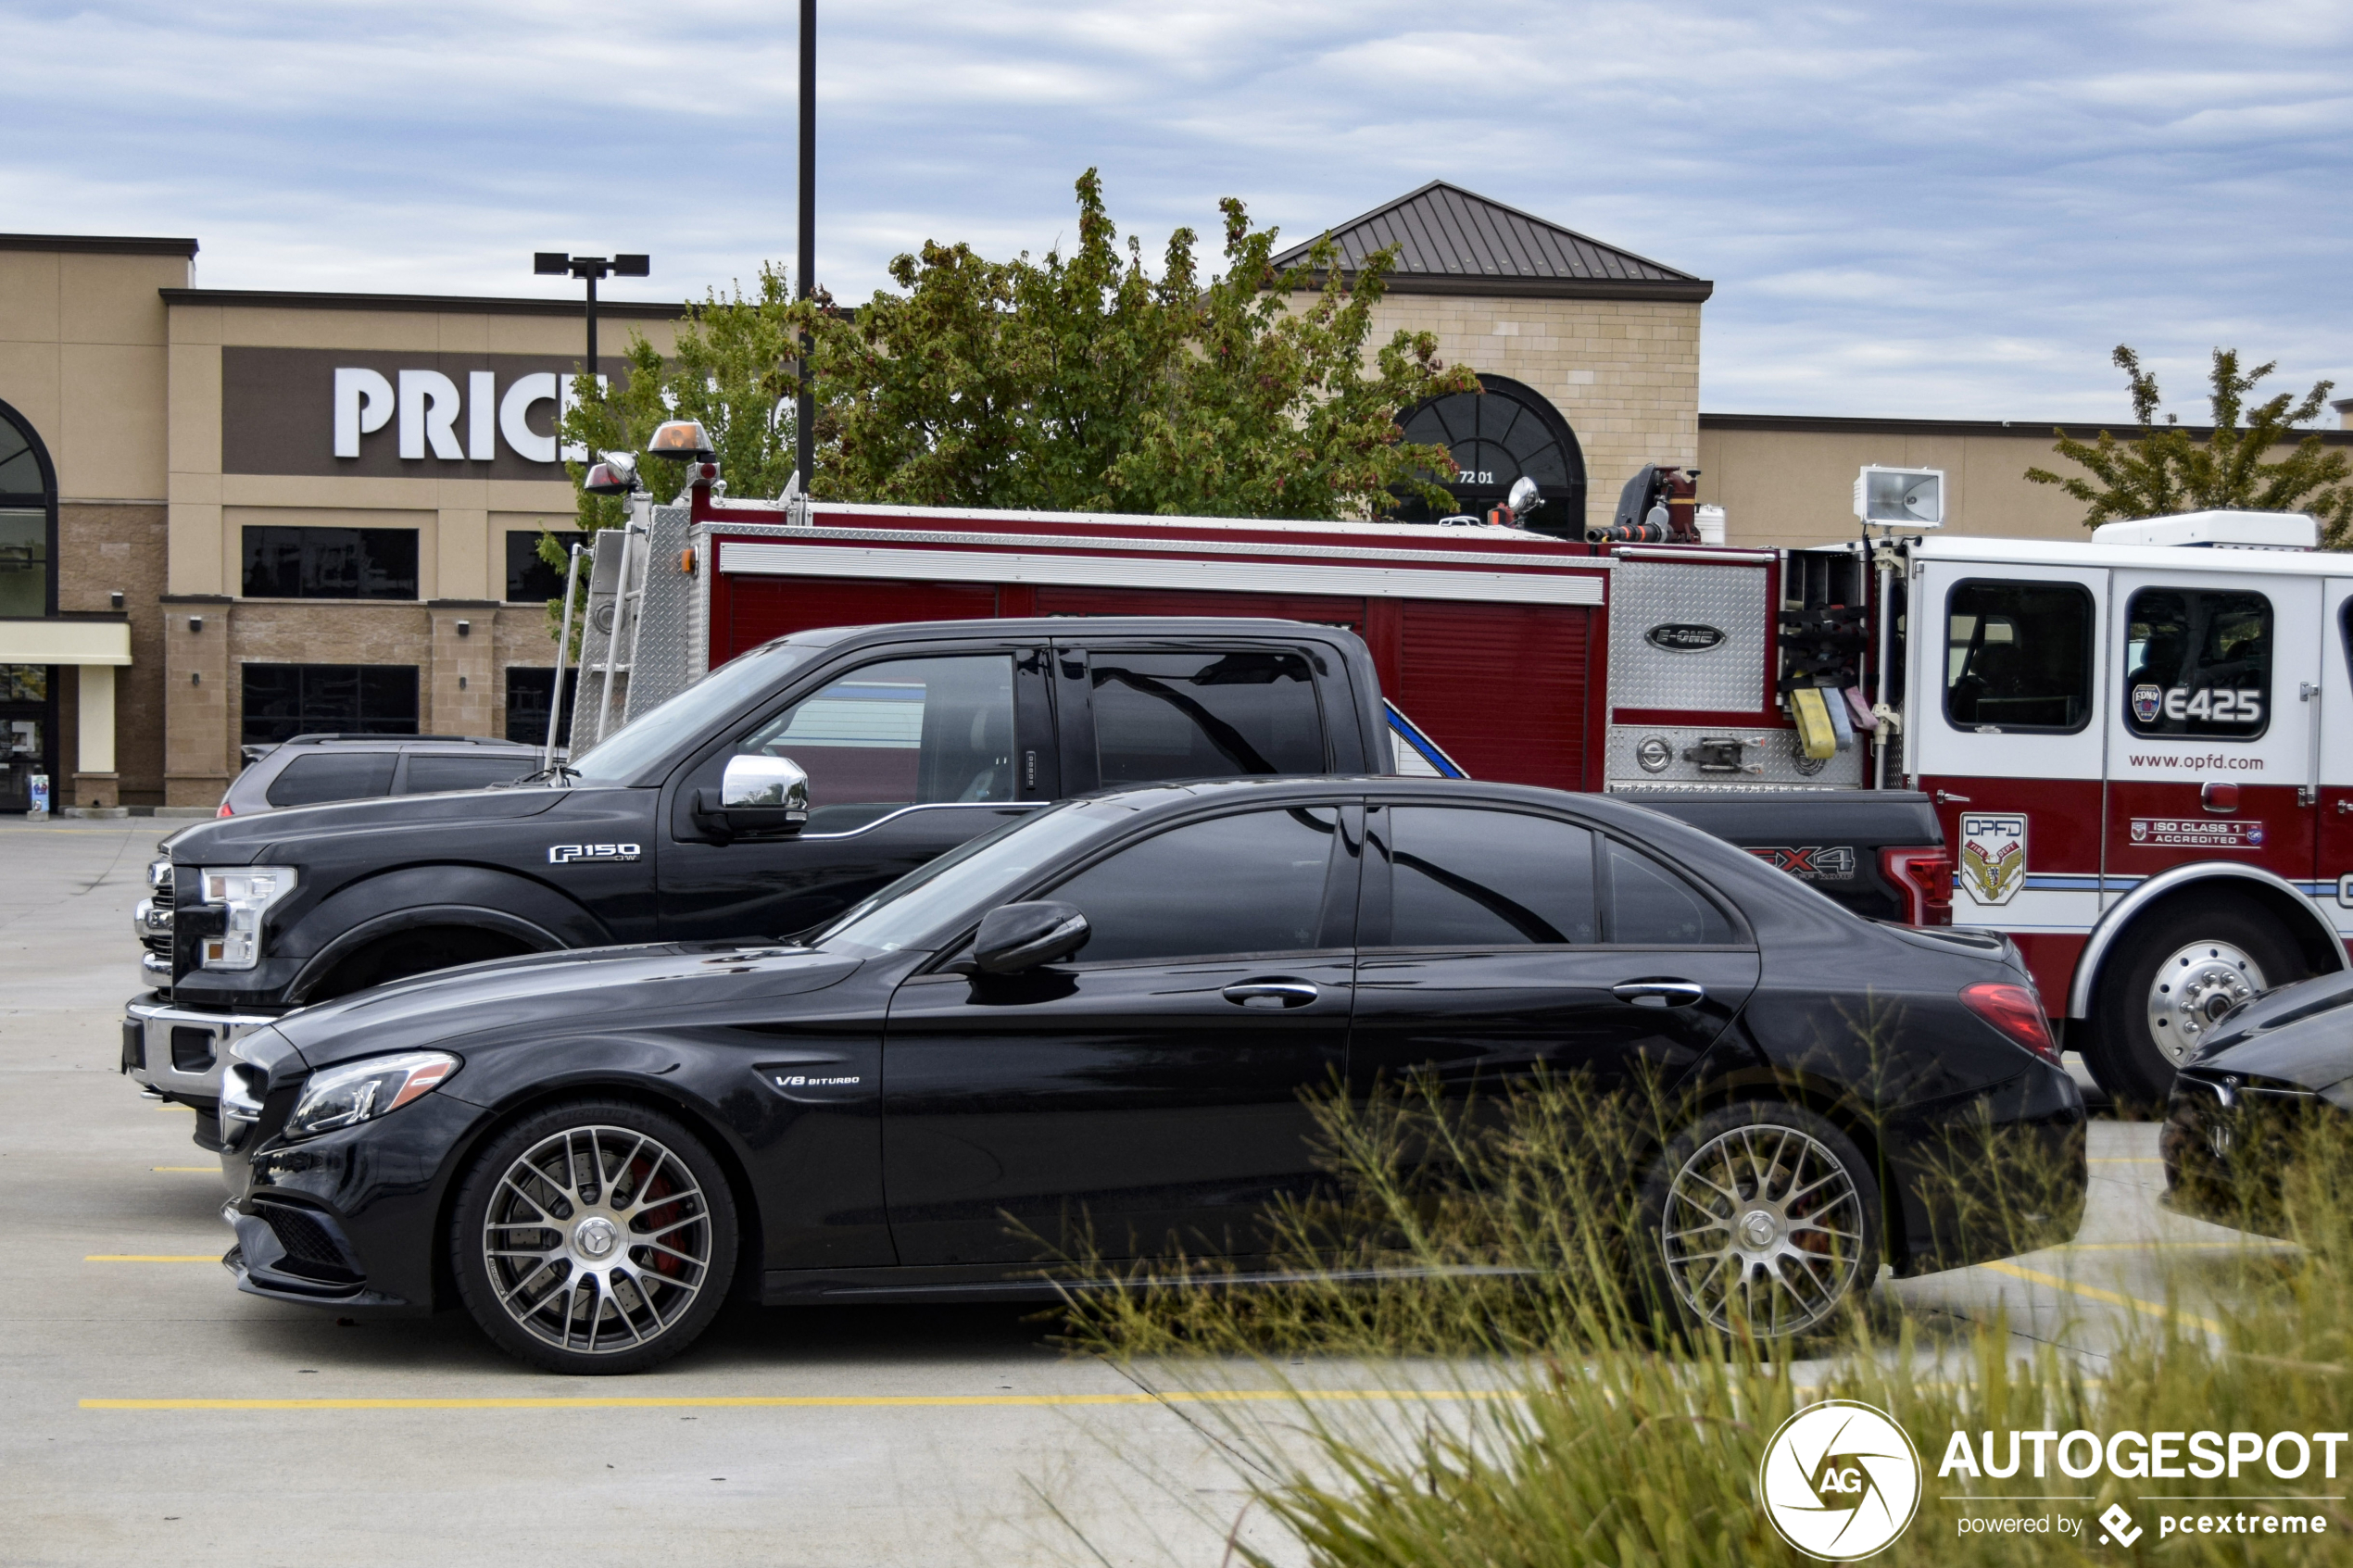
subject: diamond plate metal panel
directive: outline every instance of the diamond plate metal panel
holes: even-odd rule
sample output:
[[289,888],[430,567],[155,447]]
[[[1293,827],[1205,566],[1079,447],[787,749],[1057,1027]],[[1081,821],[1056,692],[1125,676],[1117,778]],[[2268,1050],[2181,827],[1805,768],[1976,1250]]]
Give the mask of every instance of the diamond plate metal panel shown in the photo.
[[[1716,726],[1611,725],[1605,749],[1605,777],[1609,790],[1709,787],[1860,787],[1867,776],[1870,749],[1859,736],[1856,746],[1818,763],[1804,756],[1795,730]],[[1758,742],[1743,747],[1742,763],[1759,765],[1760,772],[1705,772],[1683,753],[1703,741],[1727,738]],[[1642,765],[1642,746],[1653,738],[1662,742],[1668,757],[1665,766],[1655,771]]]
[[636,619],[635,647],[629,659],[628,715],[633,718],[682,691],[701,672],[692,663],[697,579],[683,569],[682,558],[692,537],[691,508],[682,506],[650,507],[643,595]]
[[[1765,687],[1766,639],[1770,608],[1767,599],[1768,574],[1764,564],[1694,564],[1628,558],[1618,563],[1612,585],[1610,672],[1612,707],[1752,711],[1759,706]],[[1713,648],[1661,646],[1649,634],[1656,628],[1670,642],[1675,635],[1666,628],[1711,627],[1724,635]]]

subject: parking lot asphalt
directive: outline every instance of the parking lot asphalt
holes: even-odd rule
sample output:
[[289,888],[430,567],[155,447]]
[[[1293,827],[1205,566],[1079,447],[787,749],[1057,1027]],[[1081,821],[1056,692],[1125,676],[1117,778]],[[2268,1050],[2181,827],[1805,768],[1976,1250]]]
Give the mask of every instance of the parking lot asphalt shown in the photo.
[[[471,1564],[576,1552],[656,1562],[824,1565],[1216,1562],[1245,1499],[1229,1463],[1176,1403],[1115,1367],[1063,1354],[1023,1310],[1001,1307],[733,1310],[703,1344],[656,1373],[624,1379],[566,1379],[527,1371],[496,1352],[463,1316],[359,1324],[239,1294],[216,1261],[228,1245],[217,1161],[189,1141],[190,1112],[145,1098],[117,1071],[120,1004],[139,986],[128,919],[155,841],[176,823],[133,821],[0,825],[10,897],[0,912],[0,1187],[11,1236],[0,1307],[0,1490],[8,1563]],[[2153,1126],[2103,1120],[2093,1125],[2093,1203],[2075,1246],[1880,1288],[1892,1302],[1969,1321],[2007,1309],[2014,1334],[2097,1358],[2125,1315],[2161,1310],[2181,1259],[2219,1260],[2261,1243],[2162,1210]],[[2171,1308],[2202,1328],[2212,1309],[2191,1293]]]

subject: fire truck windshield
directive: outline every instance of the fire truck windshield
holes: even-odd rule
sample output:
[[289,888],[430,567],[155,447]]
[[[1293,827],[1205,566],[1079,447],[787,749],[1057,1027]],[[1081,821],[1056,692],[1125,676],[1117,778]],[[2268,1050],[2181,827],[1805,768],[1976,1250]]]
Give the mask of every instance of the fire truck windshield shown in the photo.
[[577,784],[623,785],[635,783],[648,770],[667,763],[680,747],[724,715],[782,683],[792,670],[820,650],[785,641],[768,644],[739,656],[666,701],[624,724],[571,763],[570,777]]

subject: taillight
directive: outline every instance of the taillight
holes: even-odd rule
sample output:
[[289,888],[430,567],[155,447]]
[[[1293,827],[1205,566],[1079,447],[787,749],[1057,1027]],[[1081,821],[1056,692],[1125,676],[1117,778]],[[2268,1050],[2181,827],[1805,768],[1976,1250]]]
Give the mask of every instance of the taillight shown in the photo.
[[231,818],[233,814],[233,809],[225,799],[220,806],[216,814],[218,818]]
[[2060,1063],[2060,1052],[2052,1035],[2039,996],[2030,986],[2006,982],[1982,982],[1964,988],[1959,994],[1960,1001],[2015,1043],[2055,1066]]
[[1889,848],[1881,850],[1881,873],[1904,894],[1907,924],[1949,926],[1952,922],[1953,861],[1943,849]]

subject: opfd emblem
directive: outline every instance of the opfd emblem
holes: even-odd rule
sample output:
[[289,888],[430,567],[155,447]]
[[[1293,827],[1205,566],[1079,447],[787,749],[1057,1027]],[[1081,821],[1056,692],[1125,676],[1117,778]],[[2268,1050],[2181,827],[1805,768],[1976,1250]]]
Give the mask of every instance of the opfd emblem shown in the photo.
[[1961,816],[1960,873],[1962,885],[1976,903],[1999,906],[2009,902],[2022,886],[2027,868],[2028,819],[2023,813],[1969,813]]
[[2157,721],[2163,706],[2163,690],[2154,684],[2139,684],[2133,688],[2131,698],[2133,714],[2140,723],[2145,725]]
[[1758,1498],[1776,1531],[1797,1550],[1818,1559],[1846,1562],[1869,1556],[1891,1545],[1910,1523],[1919,1500],[1922,1471],[1917,1451],[1900,1425],[1880,1410],[1854,1400],[1829,1400],[1800,1409],[1776,1431],[1767,1449],[1758,1475]]

